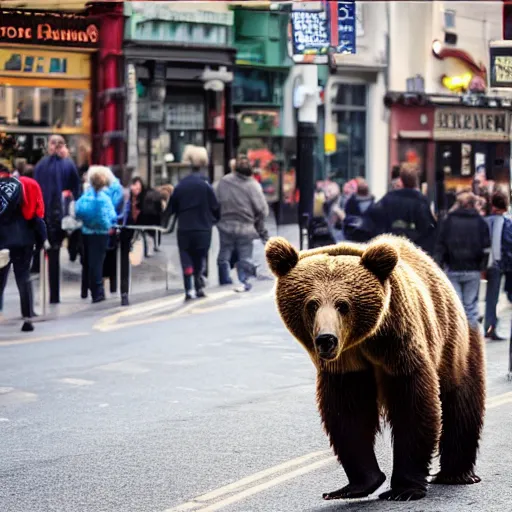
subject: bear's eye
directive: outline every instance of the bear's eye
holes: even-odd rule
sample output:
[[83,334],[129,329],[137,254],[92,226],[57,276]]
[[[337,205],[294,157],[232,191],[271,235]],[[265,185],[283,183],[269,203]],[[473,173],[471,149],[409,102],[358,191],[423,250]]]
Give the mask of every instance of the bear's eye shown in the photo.
[[318,303],[314,300],[312,300],[306,303],[306,312],[310,318],[314,318],[318,309]]
[[349,311],[349,304],[345,301],[338,301],[336,304],[336,308],[338,312],[342,315],[346,315]]

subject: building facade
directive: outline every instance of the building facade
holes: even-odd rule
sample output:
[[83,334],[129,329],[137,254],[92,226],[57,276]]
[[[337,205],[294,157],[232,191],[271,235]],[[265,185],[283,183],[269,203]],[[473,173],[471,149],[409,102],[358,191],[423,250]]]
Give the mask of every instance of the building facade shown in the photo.
[[0,13],[1,19],[0,42],[0,125],[2,157],[13,160],[20,158],[34,165],[44,154],[49,134],[56,133],[65,136],[72,156],[76,156],[80,145],[90,146],[92,142],[91,110],[94,102],[95,84],[92,72],[94,60],[100,46],[100,20],[86,13],[80,14],[54,12],[26,11],[2,9]]
[[389,166],[406,161],[416,162],[420,167],[422,176],[422,188],[440,210],[448,206],[457,189],[472,184],[475,173],[483,173],[487,179],[500,183],[508,188],[510,181],[510,100],[497,98],[488,88],[489,46],[492,41],[501,39],[502,21],[502,2],[439,2],[390,4],[390,58],[389,91],[385,99],[390,119],[389,142]]
[[222,176],[233,153],[232,88],[235,51],[232,45],[233,14],[224,2],[124,2],[125,21],[124,50],[126,81],[128,90],[126,123],[128,136],[126,156],[128,167],[151,185],[157,185],[166,182],[176,183],[191,169],[181,161],[186,144],[193,144],[207,147],[210,157],[209,177],[212,181]]

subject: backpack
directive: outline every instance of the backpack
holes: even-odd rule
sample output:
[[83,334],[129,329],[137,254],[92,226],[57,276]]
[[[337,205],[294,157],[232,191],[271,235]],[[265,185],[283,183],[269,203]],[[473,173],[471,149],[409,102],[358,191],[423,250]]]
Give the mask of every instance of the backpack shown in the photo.
[[500,265],[502,272],[512,272],[512,219],[504,216],[504,221],[502,233],[501,248],[501,253],[502,253]]
[[10,222],[14,212],[20,207],[23,196],[23,190],[21,182],[17,179],[13,177],[7,177],[3,178],[0,178],[0,224],[6,224]]
[[343,222],[343,232],[347,240],[362,243],[366,242],[373,237],[375,229],[369,213],[373,206],[374,202],[373,199],[368,209],[362,214],[358,206],[359,215],[347,215]]

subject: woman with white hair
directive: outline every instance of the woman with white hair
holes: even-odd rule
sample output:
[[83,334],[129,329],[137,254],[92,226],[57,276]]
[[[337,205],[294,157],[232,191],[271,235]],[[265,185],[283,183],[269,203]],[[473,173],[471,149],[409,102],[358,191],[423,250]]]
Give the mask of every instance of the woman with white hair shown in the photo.
[[185,300],[193,299],[192,292],[195,287],[196,297],[205,297],[203,275],[211,242],[213,224],[219,220],[220,214],[218,202],[212,187],[200,173],[208,167],[208,155],[205,147],[188,146],[185,150],[183,160],[191,164],[191,174],[182,179],[175,189],[170,199],[170,214],[176,217],[178,222],[177,239],[184,280]]
[[76,204],[75,217],[83,222],[82,230],[84,242],[84,248],[90,287],[93,304],[105,300],[105,294],[103,286],[103,267],[109,239],[109,233],[117,219],[117,215],[111,198],[104,189],[109,186],[110,169],[102,166],[90,166],[88,173],[88,181],[89,185]]

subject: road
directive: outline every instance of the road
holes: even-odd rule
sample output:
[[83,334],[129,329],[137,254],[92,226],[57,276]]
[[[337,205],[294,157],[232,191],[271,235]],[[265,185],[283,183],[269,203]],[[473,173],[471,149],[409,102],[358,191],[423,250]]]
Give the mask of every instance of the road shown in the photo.
[[[313,366],[301,347],[286,333],[274,308],[270,282],[259,282],[250,294],[237,295],[227,289],[203,302],[180,306],[181,298],[171,298],[112,313],[95,312],[38,324],[38,330],[25,337],[4,327],[0,333],[0,506],[1,512],[175,512],[180,510],[265,512],[394,510],[399,511],[466,511],[470,506],[487,512],[511,510],[512,490],[510,486],[512,414],[512,384],[506,381],[507,343],[488,343],[489,407],[478,470],[483,483],[468,487],[434,487],[422,502],[394,504],[365,500],[354,502],[323,502],[321,493],[341,487],[346,481],[342,470],[333,459],[316,410]],[[391,459],[389,431],[377,440],[378,459],[389,480]]]

